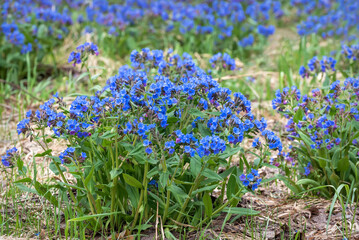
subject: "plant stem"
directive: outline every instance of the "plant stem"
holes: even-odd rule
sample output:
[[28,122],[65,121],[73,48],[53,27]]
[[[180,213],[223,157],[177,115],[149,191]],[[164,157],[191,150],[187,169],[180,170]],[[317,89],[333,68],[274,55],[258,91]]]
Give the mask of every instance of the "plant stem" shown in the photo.
[[[79,173],[81,173],[81,180],[86,191],[87,196],[91,210],[91,211],[93,214],[97,214],[98,212],[96,208],[96,203],[94,198],[90,192],[86,184],[85,183],[85,179],[84,179],[82,170],[79,165],[80,164],[76,163],[72,158],[71,160],[72,162],[76,167]],[[70,144],[73,145],[75,144],[69,139]],[[75,159],[76,157],[76,152],[74,155]]]
[[[133,222],[131,228],[132,230],[136,225],[136,224],[138,217],[140,209],[142,205],[143,200],[145,197],[145,201],[147,201],[147,196],[144,195],[147,194],[147,177],[148,167],[148,162],[146,161],[144,173],[143,182],[143,188],[141,190],[140,200],[139,200],[137,208],[135,214]],[[147,204],[146,202],[144,203]]]
[[183,214],[182,214],[185,210],[191,198],[192,193],[197,187],[200,181],[199,181],[201,178],[201,174],[204,169],[206,165],[206,163],[203,163],[202,167],[195,180],[194,183],[191,188],[189,192],[188,196],[183,205],[180,211],[178,216],[177,217],[176,221],[179,222],[181,221]]
[[[219,205],[221,205],[223,203],[224,197],[225,188],[228,178],[227,176],[223,181],[222,183],[221,194],[219,198],[218,197],[219,201]],[[230,166],[233,156],[234,155],[230,156],[228,163],[227,161],[227,166],[225,170],[228,170]]]
[[[53,161],[56,167],[59,172],[62,179],[67,185],[68,183],[68,182],[61,169],[58,163],[54,160]],[[70,187],[68,190],[68,191],[71,197],[71,198],[75,203],[77,206],[77,202],[76,198],[73,193]]]
[[217,210],[212,213],[212,216],[208,216],[199,223],[196,227],[198,229],[201,225],[207,221],[213,216],[214,216],[219,213],[227,206],[233,202],[236,198],[237,197],[239,196],[242,191],[242,189],[241,187],[237,193],[236,193],[234,197],[229,200],[229,201],[222,205]]
[[166,203],[163,216],[163,223],[165,223],[168,213],[169,206],[170,202],[170,191],[167,189]]

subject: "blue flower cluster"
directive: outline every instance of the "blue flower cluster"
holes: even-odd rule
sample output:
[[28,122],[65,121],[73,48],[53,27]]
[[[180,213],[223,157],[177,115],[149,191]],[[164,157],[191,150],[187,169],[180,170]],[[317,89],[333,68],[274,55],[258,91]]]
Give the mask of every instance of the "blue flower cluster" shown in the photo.
[[[197,66],[189,54],[179,55],[158,50],[143,49],[135,52],[131,55],[131,61],[133,68],[126,66],[120,68],[117,75],[109,78],[105,87],[92,96],[78,96],[68,108],[57,94],[44,104],[36,112],[28,111],[26,119],[20,122],[18,126],[18,133],[30,135],[39,128],[49,127],[54,133],[53,137],[72,138],[82,142],[92,136],[98,137],[104,134],[101,129],[102,124],[117,127],[118,134],[141,142],[147,154],[157,158],[159,153],[171,155],[174,153],[190,157],[197,156],[201,157],[223,153],[230,146],[241,143],[247,136],[254,136],[261,132],[262,146],[272,150],[282,151],[282,145],[280,139],[272,132],[267,129],[267,123],[265,119],[256,119],[251,111],[251,102],[241,93],[232,93],[229,89],[220,87],[217,81]],[[60,155],[61,162],[73,158],[74,149],[70,147]],[[32,129],[32,124],[37,127]]]
[[247,46],[252,46],[254,42],[255,39],[254,38],[253,34],[249,34],[251,35],[248,35],[248,37],[245,37],[238,42],[238,45],[244,48],[249,47]]
[[74,162],[83,162],[87,158],[87,154],[85,152],[81,152],[81,154],[75,157],[75,153],[76,149],[73,147],[68,147],[68,148],[64,150],[64,151],[60,153],[59,157],[61,161],[62,164]]
[[75,150],[75,148],[73,147],[69,147],[66,149],[61,153],[60,153],[59,157],[60,159],[62,164],[66,163],[70,163],[74,156]]
[[345,45],[342,46],[342,54],[344,54],[348,59],[352,59],[354,61],[359,60],[359,44],[354,44],[356,45],[351,45],[350,47]]
[[310,73],[315,72],[313,73],[317,73],[322,72],[322,73],[326,72],[330,70],[334,72],[336,71],[335,66],[337,62],[334,58],[330,57],[323,56],[322,60],[319,60],[317,56],[314,56],[308,63],[308,69],[303,66],[300,67],[299,72],[299,73],[302,78],[309,77]]
[[8,23],[3,23],[1,26],[2,32],[4,33],[6,41],[16,46],[22,47],[21,48],[21,53],[24,54],[25,54],[32,51],[32,44],[30,43],[25,43],[25,36],[19,30],[17,25],[13,23],[7,24]]
[[77,65],[75,64],[79,64],[83,61],[82,60],[87,54],[94,55],[98,56],[99,54],[97,45],[93,44],[94,43],[85,42],[85,43],[81,45],[76,48],[77,51],[75,52],[76,51],[71,52],[71,53],[68,59],[68,63],[69,63],[73,62],[73,66]]
[[[311,140],[316,143],[310,147],[320,149],[324,143],[328,149],[332,148],[334,144],[338,145],[340,143],[340,139],[334,138],[331,136],[334,130],[338,128],[338,125],[344,115],[346,119],[351,119],[359,121],[358,105],[355,103],[349,103],[343,102],[339,99],[348,95],[349,99],[356,100],[359,94],[359,78],[349,78],[344,81],[344,86],[340,87],[340,81],[336,81],[330,85],[331,92],[324,96],[319,89],[315,89],[312,91],[313,97],[310,97],[304,94],[300,99],[300,91],[295,87],[291,88],[296,90],[295,99],[298,103],[294,110],[295,112],[302,109],[305,115],[298,123],[295,123],[293,117],[289,119],[286,128],[291,134],[291,136],[298,137],[300,136],[296,132],[296,127],[309,133]],[[291,104],[291,99],[293,99],[293,90],[291,95],[286,87],[283,92],[277,91],[278,95],[276,99],[273,100],[273,109],[277,109],[285,113],[284,109]],[[334,117],[329,113],[334,109],[338,112]],[[319,112],[318,109],[322,109],[323,112]]]
[[298,34],[302,36],[309,35],[313,33],[320,34],[324,38],[340,37],[350,41],[351,40],[357,39],[358,35],[359,11],[359,5],[354,1],[335,0],[333,1],[319,1],[297,0],[291,0],[292,6],[296,7],[298,15],[306,17],[306,20],[303,21],[297,26]]
[[[359,78],[347,78],[342,84],[339,80],[331,84],[329,88],[330,90],[328,94],[323,94],[321,90],[315,88],[312,92],[312,97],[305,95],[301,96],[300,92],[296,87],[292,87],[292,91],[287,88],[283,89],[283,92],[277,91],[276,97],[273,101],[273,109],[276,109],[289,119],[285,129],[289,132],[288,140],[295,141],[296,138],[301,139],[300,131],[309,137],[312,143],[309,147],[314,150],[321,150],[325,149],[329,151],[342,144],[342,133],[351,121],[359,121],[359,107],[358,103],[359,97]],[[284,157],[291,162],[298,158],[294,148],[291,152]],[[309,174],[310,164],[305,169],[305,175]],[[297,115],[297,111],[302,111],[302,115]],[[302,116],[299,119],[295,116]]]
[[16,147],[12,148],[6,151],[6,154],[1,157],[2,164],[6,167],[12,167],[14,165],[13,160],[16,160],[17,155],[18,155],[17,151],[18,151]]
[[276,90],[275,96],[276,98],[272,100],[272,105],[273,109],[278,109],[278,111],[283,111],[283,110],[282,106],[287,105],[292,97],[294,99],[298,102],[301,97],[301,94],[299,90],[296,86],[292,86],[291,90],[289,87],[285,87],[282,92],[278,89],[279,90]]
[[42,49],[44,44],[45,45],[49,44],[49,38],[53,40],[61,40],[69,33],[68,26],[73,24],[71,13],[68,9],[62,7],[61,1],[56,3],[55,5],[51,2],[44,0],[15,0],[11,1],[6,1],[1,4],[1,8],[2,22],[1,29],[6,41],[20,48],[21,53],[24,54],[33,51],[35,46],[38,49]]
[[[164,31],[185,34],[190,33],[198,36],[205,35],[214,35],[218,41],[230,38],[243,40],[238,42],[238,46],[244,46],[252,45],[254,41],[254,34],[260,34],[267,36],[274,33],[274,26],[265,26],[271,17],[280,18],[283,14],[280,1],[271,0],[261,1],[246,0],[241,2],[216,0],[210,3],[200,3],[156,0],[152,1],[143,0],[135,1],[127,1],[121,4],[117,3],[112,4],[105,0],[95,0],[92,5],[83,0],[72,1],[71,3],[60,0],[54,3],[44,0],[15,0],[2,3],[2,15],[6,22],[2,28],[7,40],[21,47],[23,52],[31,51],[35,43],[40,49],[42,43],[46,44],[46,38],[61,40],[69,33],[68,27],[76,21],[80,23],[88,33],[100,28],[96,26],[103,26],[109,34],[117,36],[127,28],[146,22],[151,32],[159,34]],[[24,32],[17,30],[23,22],[30,23],[32,38],[25,37]],[[81,9],[86,9],[84,16]],[[46,23],[46,30],[43,26],[42,23]],[[242,30],[238,34],[236,28]],[[254,31],[257,26],[258,32]]]
[[[50,127],[58,138],[64,134],[75,135],[80,138],[91,136],[90,129],[96,121],[95,117],[91,122],[83,121],[78,121],[84,119],[85,117],[84,113],[87,113],[86,103],[88,105],[87,98],[83,96],[80,96],[75,99],[73,103],[70,107],[69,112],[72,118],[69,118],[62,112],[58,110],[66,104],[62,102],[62,98],[58,98],[58,94],[55,94],[53,98],[46,102],[42,105],[40,105],[39,109],[34,112],[30,110],[25,114],[27,118],[20,121],[17,126],[17,131],[19,135],[24,134],[27,136],[31,136],[34,130],[30,126],[30,124],[35,124],[38,128]],[[54,104],[57,103],[56,109]]]
[[259,25],[258,28],[258,33],[262,35],[267,37],[273,34],[274,34],[275,30],[275,27],[273,25],[267,26]]
[[[269,20],[271,15],[277,18],[281,17],[283,14],[280,1],[267,0],[263,2],[259,1],[246,0],[241,2],[235,1],[213,1],[209,3],[204,2],[202,3],[170,1],[130,1],[123,4],[111,4],[106,1],[100,0],[95,0],[92,6],[87,6],[86,10],[87,18],[81,17],[81,21],[90,25],[93,22],[107,27],[110,34],[117,35],[127,27],[143,21],[149,21],[148,25],[153,27],[150,29],[155,32],[159,29],[164,30],[168,32],[175,31],[185,34],[190,32],[197,35],[214,35],[219,39],[231,38],[237,27],[242,26],[241,33],[253,32],[253,27],[249,24],[248,18],[263,24]],[[258,28],[258,33],[267,36],[274,32],[273,26],[266,27],[262,25]],[[162,20],[161,25],[156,26],[158,19]]]
[[259,185],[262,180],[259,175],[258,171],[254,169],[251,169],[251,172],[248,174],[243,174],[239,177],[242,182],[242,183],[244,186],[249,188],[253,190],[253,191],[257,189]]
[[235,60],[231,58],[231,56],[230,55],[226,53],[222,54],[223,53],[218,53],[214,55],[209,61],[211,64],[213,68],[217,67],[220,69],[233,70],[237,69],[236,68]]

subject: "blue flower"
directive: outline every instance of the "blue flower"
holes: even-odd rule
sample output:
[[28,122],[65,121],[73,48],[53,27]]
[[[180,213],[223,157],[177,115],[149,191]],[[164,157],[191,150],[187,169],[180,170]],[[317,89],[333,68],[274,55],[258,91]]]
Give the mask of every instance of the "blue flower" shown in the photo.
[[252,147],[258,147],[261,145],[261,141],[260,143],[259,138],[255,138],[252,144]]
[[148,147],[149,148],[146,148],[145,152],[149,155],[153,152],[152,148]]
[[257,177],[259,176],[258,170],[252,168],[251,171],[252,174]]
[[243,183],[243,185],[247,187],[248,185],[249,187],[250,182],[248,180],[244,180]]
[[251,173],[247,175],[247,178],[249,181],[253,181],[254,179],[254,177],[252,173]]
[[232,134],[228,136],[228,140],[231,144],[232,143],[235,141],[235,138]]
[[244,174],[243,173],[240,177],[241,182],[242,181],[246,180],[246,175]]
[[158,184],[156,180],[152,179],[148,184],[148,185],[152,185],[156,187],[157,188],[158,188]]
[[143,146],[147,146],[151,144],[152,143],[148,140],[144,140],[143,145]]

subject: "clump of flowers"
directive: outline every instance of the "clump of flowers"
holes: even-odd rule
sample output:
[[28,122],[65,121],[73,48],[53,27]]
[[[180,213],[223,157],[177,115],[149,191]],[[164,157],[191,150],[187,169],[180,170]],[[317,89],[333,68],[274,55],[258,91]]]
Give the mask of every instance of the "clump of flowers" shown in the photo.
[[266,37],[270,36],[270,35],[274,34],[275,31],[275,27],[272,25],[268,26],[258,25],[258,33]]
[[254,41],[254,37],[253,34],[251,34],[247,37],[245,37],[239,41],[238,40],[238,45],[244,48],[248,47],[253,45]]
[[[56,3],[50,4],[43,1],[36,0],[32,1],[23,1],[16,0],[12,1],[3,1],[0,3],[1,13],[0,40],[3,47],[1,50],[1,55],[6,64],[1,64],[0,69],[0,79],[8,79],[15,67],[19,76],[11,77],[17,79],[23,79],[27,74],[27,64],[35,65],[39,62],[46,56],[50,56],[54,49],[62,43],[69,32],[69,26],[72,25],[71,12],[69,12],[63,4]],[[16,57],[19,54],[29,56]],[[55,58],[54,54],[52,57]]]
[[306,67],[302,66],[300,67],[299,74],[300,74],[302,78],[307,78],[312,74],[316,75],[319,73],[323,73],[331,71],[334,72],[336,71],[335,66],[337,62],[334,58],[330,57],[323,56],[323,57],[320,61],[317,56],[314,56],[308,63],[308,70]]
[[325,39],[328,38],[340,38],[349,41],[357,39],[357,29],[359,8],[355,2],[351,1],[318,1],[296,0],[291,0],[292,6],[295,6],[298,15],[306,18],[301,23],[297,25],[297,31],[299,35],[306,36],[315,33]]
[[73,66],[76,66],[76,64],[81,64],[84,59],[85,58],[89,56],[87,55],[94,55],[98,56],[99,55],[98,46],[93,43],[85,42],[85,43],[81,45],[76,48],[76,51],[71,52],[71,53],[68,59],[68,63],[72,63],[73,61]]
[[209,61],[212,67],[213,68],[217,68],[227,70],[234,70],[236,69],[236,65],[235,61],[229,54],[225,53],[218,53],[214,55]]
[[[288,153],[280,156],[298,168],[302,175],[298,178],[309,178],[315,181],[320,185],[332,185],[337,187],[342,183],[349,183],[357,187],[359,186],[359,181],[355,180],[356,173],[358,170],[358,152],[359,108],[358,104],[359,96],[359,78],[347,78],[344,82],[336,81],[330,85],[329,89],[315,89],[308,95],[301,95],[299,90],[295,87],[282,89],[284,91],[277,91],[276,97],[273,101],[273,108],[289,119],[287,125],[285,126],[288,133],[288,138],[291,142],[291,147]],[[322,194],[328,197],[333,193],[331,188],[321,190]]]
[[343,65],[342,69],[343,74],[347,74],[349,76],[352,74],[356,76],[359,74],[359,67],[358,63],[359,57],[359,44],[349,46],[345,45],[342,46],[342,50],[341,52],[345,59],[342,64]]
[[6,167],[12,167],[16,164],[15,161],[19,156],[18,151],[16,147],[15,147],[6,151],[6,154],[1,157],[2,164]]
[[353,59],[351,60],[355,61],[359,60],[359,44],[355,44],[357,45],[346,46],[348,45],[343,45],[342,48],[342,54],[343,54],[349,59]]
[[240,177],[239,177],[243,185],[248,188],[254,191],[255,190],[257,189],[259,185],[262,180],[259,175],[258,171],[254,169],[251,169],[251,172],[248,174],[247,175],[245,174],[240,175]]
[[[239,181],[229,181],[228,179],[238,179],[244,168],[232,168],[227,159],[238,153],[242,142],[258,136],[256,148],[259,161],[253,168],[251,175],[247,175],[246,179],[251,182],[248,186],[254,191],[260,182],[257,170],[273,151],[282,152],[282,144],[278,136],[268,129],[266,119],[256,119],[252,112],[251,103],[242,93],[232,93],[228,88],[223,88],[209,75],[195,64],[194,59],[188,54],[179,55],[159,50],[142,49],[141,51],[133,51],[130,58],[132,67],[124,66],[120,68],[117,75],[109,78],[105,87],[91,96],[78,96],[68,107],[57,94],[34,112],[30,111],[26,114],[27,118],[18,124],[18,133],[30,137],[45,149],[44,155],[51,157],[54,171],[62,177],[62,182],[68,182],[62,173],[67,167],[76,180],[77,194],[73,195],[73,188],[65,185],[74,208],[81,208],[77,213],[90,214],[98,214],[108,211],[121,213],[116,218],[112,218],[110,227],[115,229],[124,224],[131,224],[131,229],[160,211],[164,222],[175,220],[172,224],[183,223],[190,223],[184,215],[193,216],[209,209],[219,211],[242,195],[244,190]],[[50,155],[51,151],[46,143],[60,139],[67,143],[67,147],[58,157]],[[215,188],[222,188],[221,196],[214,204],[202,206],[203,197],[208,197]],[[96,53],[97,49],[89,43],[78,48],[81,53]],[[228,183],[234,191],[227,202],[223,202],[224,190]],[[222,61],[232,63],[228,55],[223,55]],[[52,130],[52,135],[44,135],[45,129]],[[64,191],[64,184],[59,184],[59,191]],[[226,171],[219,173],[219,167],[224,167]],[[139,218],[142,210],[144,216]],[[47,192],[44,197],[50,198]],[[79,200],[83,204],[76,204]]]

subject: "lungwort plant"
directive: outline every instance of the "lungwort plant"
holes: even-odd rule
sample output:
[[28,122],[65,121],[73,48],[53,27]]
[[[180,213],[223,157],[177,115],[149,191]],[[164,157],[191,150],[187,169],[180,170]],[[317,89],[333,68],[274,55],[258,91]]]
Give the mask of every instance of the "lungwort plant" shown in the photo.
[[[261,180],[257,170],[270,156],[271,151],[282,150],[281,140],[267,128],[266,119],[256,119],[252,113],[251,102],[241,93],[232,94],[229,89],[223,88],[204,71],[197,66],[191,56],[186,53],[182,56],[157,50],[142,49],[131,53],[132,67],[124,66],[120,68],[117,75],[109,78],[105,87],[92,96],[78,96],[68,107],[58,94],[44,104],[36,111],[29,111],[26,118],[19,123],[17,129],[19,134],[23,134],[39,144],[45,152],[38,155],[52,160],[49,167],[61,180],[48,183],[41,183],[29,173],[21,173],[25,177],[18,184],[28,184],[38,193],[54,204],[59,204],[55,195],[65,196],[65,201],[70,204],[78,217],[83,216],[93,229],[120,229],[126,225],[132,230],[138,225],[149,222],[158,212],[164,224],[200,226],[223,211],[240,213],[241,209],[236,207],[243,193],[257,189]],[[81,56],[77,59],[74,52],[68,60],[78,63],[87,59],[87,54],[96,54],[97,50],[93,44],[86,44],[81,50]],[[49,144],[56,140],[66,143],[67,147],[59,156],[53,155]],[[252,149],[243,149],[240,144],[255,137]],[[10,155],[4,158],[7,166],[16,166]],[[252,167],[247,159],[250,153],[256,158]],[[231,164],[235,154],[239,159],[239,167]],[[256,214],[246,208],[241,214]],[[216,188],[220,190],[219,196],[212,194]]]
[[[358,189],[359,185],[359,147],[358,143],[359,137],[359,108],[358,104],[359,92],[359,78],[348,78],[342,83],[336,81],[329,86],[329,89],[314,89],[310,95],[305,95],[301,96],[300,92],[296,87],[282,89],[283,91],[278,90],[272,107],[289,119],[286,128],[288,134],[288,138],[291,142],[289,153],[282,155],[290,166],[295,166],[299,171],[297,183],[305,188],[310,187],[315,187],[326,186],[326,188],[320,188],[317,193],[329,197],[336,192],[331,186],[337,188],[342,184],[350,185],[352,189]],[[290,174],[287,168],[286,173]]]

